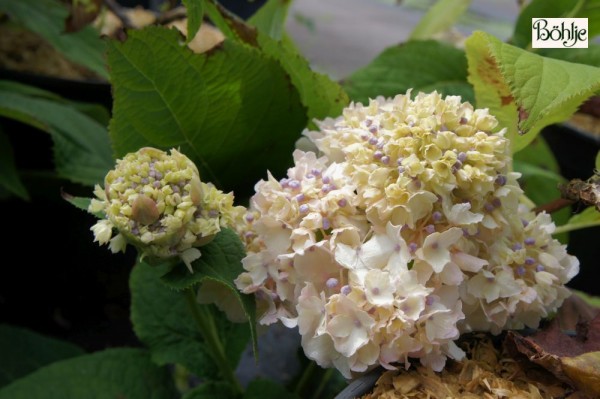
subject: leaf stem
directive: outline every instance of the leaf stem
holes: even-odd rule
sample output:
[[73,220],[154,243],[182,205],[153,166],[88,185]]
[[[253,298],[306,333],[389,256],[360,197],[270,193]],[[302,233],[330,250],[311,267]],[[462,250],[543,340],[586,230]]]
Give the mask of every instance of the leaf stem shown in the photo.
[[191,288],[184,291],[184,294],[193,317],[205,342],[208,353],[216,364],[222,376],[227,382],[231,384],[238,393],[242,393],[243,390],[235,375],[233,370],[228,361],[211,312],[208,306],[201,305],[197,302],[196,297],[195,290]]

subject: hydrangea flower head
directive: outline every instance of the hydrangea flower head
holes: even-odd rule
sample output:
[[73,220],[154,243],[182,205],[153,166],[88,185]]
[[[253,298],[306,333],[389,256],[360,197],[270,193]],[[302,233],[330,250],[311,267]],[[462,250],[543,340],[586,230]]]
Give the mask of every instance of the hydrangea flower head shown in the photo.
[[[90,205],[90,212],[104,212],[106,218],[99,221],[91,228],[97,241],[102,245],[108,243],[112,252],[124,251],[127,242],[138,247],[145,256],[164,258],[179,256],[191,270],[191,262],[200,256],[200,252],[197,248],[211,241],[221,228],[234,223],[243,213],[243,207],[233,207],[233,195],[223,193],[212,185],[201,182],[198,170],[191,160],[173,148],[169,154],[158,149],[146,147],[119,160],[115,168],[106,175],[103,189],[96,185],[95,193],[98,199],[94,199]],[[112,233],[116,228],[118,234],[112,238]]]
[[353,104],[345,109],[342,116],[320,122],[318,131],[305,132],[315,151],[294,151],[294,165],[283,180],[272,177],[258,183],[247,215],[244,233],[248,254],[243,263],[245,270],[235,282],[241,291],[256,294],[262,324],[280,321],[290,328],[298,325],[305,353],[323,367],[336,367],[347,377],[380,364],[390,369],[417,359],[424,365],[440,371],[447,358],[459,359],[465,354],[454,343],[461,333],[476,330],[498,332],[508,328],[536,327],[542,317],[556,309],[569,294],[564,284],[578,272],[578,261],[550,236],[554,228],[548,214],[536,215],[519,202],[522,192],[517,183],[518,174],[510,171],[509,143],[502,130],[496,131],[497,120],[485,110],[476,109],[456,96],[441,97],[438,93],[418,94],[412,100],[409,93],[391,99],[377,98],[367,106]]

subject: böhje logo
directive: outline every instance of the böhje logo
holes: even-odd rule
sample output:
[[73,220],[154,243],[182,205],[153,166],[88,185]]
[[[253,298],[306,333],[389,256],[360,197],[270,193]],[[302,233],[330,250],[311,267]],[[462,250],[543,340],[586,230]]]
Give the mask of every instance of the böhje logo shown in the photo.
[[532,48],[588,48],[588,18],[532,18]]

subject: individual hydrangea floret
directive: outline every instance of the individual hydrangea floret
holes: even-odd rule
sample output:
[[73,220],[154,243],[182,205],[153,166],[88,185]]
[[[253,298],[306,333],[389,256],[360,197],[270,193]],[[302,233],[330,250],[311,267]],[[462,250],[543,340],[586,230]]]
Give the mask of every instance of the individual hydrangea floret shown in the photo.
[[435,370],[441,370],[447,358],[459,359],[465,355],[454,342],[463,331],[489,331],[497,333],[507,328],[536,327],[540,320],[556,309],[569,294],[564,284],[578,272],[578,262],[551,236],[554,226],[546,213],[536,215],[520,203],[522,192],[517,182],[518,174],[510,171],[509,143],[488,110],[475,109],[458,97],[419,93],[412,100],[409,93],[391,99],[377,98],[367,105],[353,104],[345,109],[342,116],[320,122],[318,131],[304,132],[315,150],[294,152],[294,165],[283,180],[270,176],[257,184],[241,233],[249,255],[242,261],[245,271],[235,280],[240,291],[257,296],[259,320],[263,325],[280,321],[288,327],[298,326],[305,354],[323,367],[336,367],[347,377],[380,364],[388,369],[410,364],[412,358]]
[[[107,244],[113,253],[124,251],[127,243],[134,245],[146,256],[161,258],[180,257],[191,271],[191,262],[201,256],[197,248],[210,242],[222,227],[234,225],[244,212],[244,207],[233,207],[233,194],[226,194],[209,184],[201,182],[198,170],[191,160],[173,148],[169,154],[160,150],[146,147],[119,160],[115,168],[106,175],[103,189],[97,185],[95,191],[97,199],[93,199],[89,211],[105,213],[106,218],[99,221],[91,228],[97,242],[102,245]],[[113,230],[118,232],[113,238]]]

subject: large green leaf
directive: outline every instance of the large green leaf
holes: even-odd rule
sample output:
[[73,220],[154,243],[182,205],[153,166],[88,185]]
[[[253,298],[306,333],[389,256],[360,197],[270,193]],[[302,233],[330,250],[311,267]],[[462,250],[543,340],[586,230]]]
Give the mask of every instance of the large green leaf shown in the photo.
[[204,17],[204,0],[183,0],[183,3],[186,8],[187,20],[187,38],[186,42],[188,43],[193,40],[197,33],[200,28],[202,21]]
[[376,58],[367,66],[357,71],[344,81],[343,85],[352,100],[367,103],[369,98],[374,98],[380,95],[387,97],[403,94],[412,87],[416,91],[430,92],[436,90],[445,95],[461,95],[465,101],[473,101],[473,91],[467,80],[467,65],[464,52],[447,44],[431,40],[426,41],[410,41],[406,43],[388,48]]
[[13,148],[6,134],[0,129],[0,186],[4,188],[13,194],[25,200],[29,200],[29,195],[19,176],[14,159]]
[[45,39],[70,60],[88,68],[104,78],[108,77],[106,69],[104,56],[105,44],[100,38],[99,32],[90,26],[88,26],[77,32],[71,33],[65,33],[65,21],[69,13],[68,9],[58,0],[0,0],[0,10],[8,13],[11,17],[31,31],[35,32]]
[[532,18],[588,18],[588,36],[590,39],[600,33],[600,0],[532,0],[521,12],[516,22],[512,40],[512,43],[519,47],[524,48],[530,46],[532,35]]
[[600,68],[566,62],[537,55],[507,44],[483,32],[475,32],[466,42],[466,49],[469,66],[469,81],[473,84],[478,108],[489,108],[491,113],[499,119],[501,127],[507,127],[507,136],[511,140],[513,152],[519,151],[532,141],[543,127],[568,119],[582,102],[600,88]]
[[103,181],[105,175],[113,166],[114,162],[112,158],[110,145],[106,129],[93,119],[78,111],[77,107],[49,93],[10,81],[0,81],[0,115],[28,124],[47,132],[52,136],[54,143],[54,157],[56,169],[59,176],[81,183],[89,185]]
[[[216,378],[218,372],[205,344],[198,326],[195,322],[190,308],[184,293],[173,290],[161,282],[160,277],[166,271],[164,267],[158,266],[151,266],[143,262],[137,264],[132,271],[130,282],[132,297],[131,317],[137,336],[150,348],[153,360],[159,364],[180,363],[198,376],[211,379]],[[210,306],[207,310],[216,322],[229,364],[235,367],[250,337],[247,325],[228,322],[222,313]]]
[[250,194],[255,183],[269,169],[275,174],[283,174],[290,163],[293,145],[306,123],[306,118],[296,90],[289,84],[289,78],[278,64],[250,48],[230,41],[204,54],[194,54],[179,43],[179,34],[175,31],[157,27],[151,27],[138,31],[132,31],[125,43],[111,42],[109,56],[114,99],[113,118],[110,125],[110,132],[118,157],[147,145],[162,148],[178,147],[196,163],[204,179],[213,182],[223,189]]
[[419,21],[411,33],[409,39],[414,40],[418,40],[431,39],[437,34],[445,31],[451,28],[458,20],[460,16],[466,12],[472,0],[438,0]]
[[23,328],[16,327],[5,325],[0,325],[0,352],[2,355],[2,360],[0,363],[0,387],[4,386],[40,368],[56,361],[70,358],[84,354],[84,351],[78,347],[69,343],[43,336]]
[[105,351],[64,360],[46,366],[16,381],[0,390],[0,399],[46,399],[50,398],[71,399],[91,398],[98,399],[114,399],[118,398],[137,399],[168,399],[175,398],[176,394],[167,369],[156,367],[151,361],[147,351],[138,349],[111,349]]
[[[343,108],[348,104],[349,100],[347,95],[341,86],[325,75],[312,71],[308,62],[299,52],[291,40],[287,35],[283,35],[281,40],[274,40],[269,34],[278,35],[277,30],[274,26],[284,18],[286,5],[282,4],[277,14],[277,4],[273,4],[250,21],[256,23],[257,27],[251,26],[228,12],[223,7],[214,8],[211,18],[229,39],[246,44],[259,50],[265,55],[278,61],[289,75],[293,85],[299,92],[302,103],[306,108],[306,112],[311,128],[313,119],[321,120],[327,117],[335,117],[341,114]],[[207,10],[212,8],[207,6]]]
[[217,235],[213,241],[201,248],[202,256],[191,264],[195,272],[191,273],[181,264],[174,268],[162,277],[162,281],[167,284],[171,289],[184,290],[205,282],[211,282],[218,283],[224,291],[224,295],[235,296],[248,320],[255,353],[257,336],[256,329],[256,309],[254,297],[250,295],[241,294],[234,284],[234,280],[244,271],[241,261],[245,254],[243,246],[236,234],[228,229],[224,229]]

